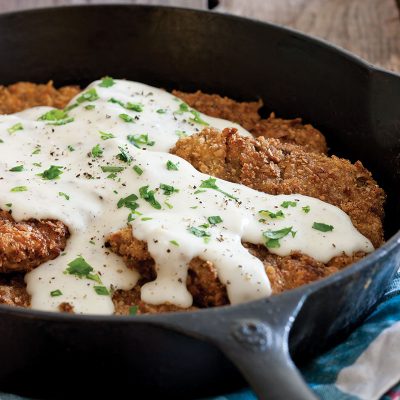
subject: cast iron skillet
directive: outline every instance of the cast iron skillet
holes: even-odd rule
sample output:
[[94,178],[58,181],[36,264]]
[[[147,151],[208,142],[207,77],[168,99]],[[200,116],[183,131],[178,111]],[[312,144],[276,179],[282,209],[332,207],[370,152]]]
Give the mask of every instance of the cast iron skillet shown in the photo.
[[240,99],[264,99],[267,109],[277,110],[284,117],[302,116],[325,133],[334,153],[354,160],[361,159],[388,193],[386,227],[388,242],[372,254],[344,271],[324,280],[281,295],[239,306],[205,310],[193,313],[132,317],[74,316],[0,307],[0,389],[28,395],[53,399],[76,395],[100,398],[129,392],[135,398],[190,398],[222,393],[245,386],[242,375],[262,399],[314,399],[290,358],[303,362],[342,338],[364,318],[376,303],[399,265],[400,255],[400,212],[399,201],[400,175],[400,77],[375,68],[347,53],[328,44],[284,28],[235,17],[182,9],[135,6],[95,6],[49,9],[0,15],[0,82],[6,84],[22,80],[42,82],[52,79],[59,85],[75,83],[84,84],[104,75],[141,81],[161,87],[214,92]]

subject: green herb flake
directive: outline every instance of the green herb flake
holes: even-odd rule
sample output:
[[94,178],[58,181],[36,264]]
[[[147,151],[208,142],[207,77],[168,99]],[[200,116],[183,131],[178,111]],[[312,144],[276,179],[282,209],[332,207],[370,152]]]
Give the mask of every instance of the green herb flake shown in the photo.
[[68,267],[65,272],[71,275],[75,275],[79,277],[80,278],[87,277],[93,270],[93,269],[86,261],[82,256],[79,256],[68,264],[67,263]]
[[9,171],[12,172],[20,172],[24,171],[24,169],[23,165],[18,165],[20,166],[16,166],[10,169]]
[[154,219],[150,217],[144,217],[140,219],[143,221],[148,221]]
[[71,145],[68,145],[67,147],[69,151],[73,152],[74,150],[75,152],[75,148]]
[[292,230],[292,227],[289,227],[274,231],[270,230],[263,232],[263,235],[266,239],[265,246],[268,248],[279,248],[280,246],[279,239],[280,239],[286,236],[290,233],[291,233],[293,237],[295,236],[296,232]]
[[60,170],[64,167],[60,166],[56,166],[52,165],[50,168],[37,175],[42,177],[42,179],[47,180],[52,180],[60,178],[58,177],[64,172]]
[[4,140],[0,138],[0,143],[4,143]]
[[238,199],[238,198],[220,189],[216,184],[216,178],[209,177],[211,178],[208,179],[201,182],[200,188],[204,188],[216,190],[217,191],[232,199],[237,201]]
[[91,104],[87,105],[83,108],[86,110],[91,110],[95,109],[95,105]]
[[268,210],[260,210],[259,213],[262,216],[268,218],[275,219],[279,218],[283,218],[285,217],[284,213],[280,210],[275,213]]
[[175,240],[171,240],[170,243],[177,247],[179,247],[180,246],[178,242]]
[[201,230],[195,227],[189,227],[188,230],[189,232],[198,237],[210,237],[211,235],[207,232],[203,230]]
[[138,135],[129,135],[127,136],[127,140],[136,147],[141,149],[141,145],[145,145],[152,146],[156,143],[155,142],[149,139],[148,134],[142,134]]
[[310,206],[304,206],[306,207],[302,207],[302,209],[306,214],[310,212]]
[[152,207],[156,209],[160,209],[162,208],[160,203],[156,200],[154,195],[156,191],[152,190],[148,191],[149,186],[148,185],[140,188],[139,191],[140,197],[149,203]]
[[57,297],[62,295],[63,293],[58,289],[50,292],[51,297]]
[[102,140],[106,140],[111,139],[116,137],[113,134],[101,131],[98,133],[100,133],[100,137]]
[[114,173],[122,172],[124,169],[124,167],[112,166],[101,166],[101,169],[103,172]]
[[12,203],[6,203],[5,205],[10,208],[12,207]]
[[125,207],[133,211],[137,209],[139,206],[139,205],[136,201],[138,200],[138,196],[134,194],[132,194],[128,196],[119,200],[117,204],[117,208],[120,208]]
[[132,157],[129,153],[129,152],[124,149],[123,147],[119,146],[120,153],[117,156],[118,159],[123,162],[127,163],[128,165],[132,162],[133,158]]
[[130,306],[129,309],[129,315],[136,315],[138,310],[138,306],[134,305],[136,306]]
[[179,171],[178,170],[178,165],[169,160],[168,160],[166,164],[167,170]]
[[139,103],[133,103],[127,102],[124,107],[128,110],[136,111],[137,112],[142,112],[143,110],[143,105]]
[[105,77],[103,77],[101,83],[98,85],[101,87],[108,88],[113,86],[114,84],[115,86],[115,82],[112,77],[107,76]]
[[34,166],[38,167],[42,167],[42,163],[39,162],[38,164],[38,162],[34,162],[33,165]]
[[32,155],[36,155],[40,153],[41,151],[41,147],[40,145],[36,145],[32,153]]
[[159,109],[155,111],[160,114],[164,114],[168,111],[165,109]]
[[101,295],[108,295],[110,294],[108,290],[105,286],[95,286],[93,287],[96,293],[96,294]]
[[223,222],[222,218],[219,216],[210,216],[209,218],[208,216],[208,221],[211,225],[215,225]]
[[133,165],[133,170],[140,176],[142,175],[144,171],[143,170],[140,166],[136,165],[134,167]]
[[179,109],[173,113],[178,114],[180,115],[186,112],[189,112],[190,111],[190,107],[185,103],[182,102],[181,104],[180,102]]
[[[102,284],[102,282],[98,274],[94,274],[88,273],[86,276],[87,279],[92,280],[100,284]],[[94,244],[96,244],[92,241],[91,241],[88,243]]]
[[10,135],[11,135],[20,130],[23,130],[24,129],[22,123],[17,123],[15,124],[9,128],[7,130]]
[[98,144],[91,149],[91,155],[96,158],[102,157],[104,149]]
[[197,123],[204,126],[209,126],[209,124],[200,117],[200,113],[197,111],[192,109],[190,112],[194,117],[189,119],[192,122]]
[[128,115],[129,114],[121,113],[123,114],[119,114],[119,118],[123,120],[125,122],[130,123],[134,122],[134,118]]
[[168,196],[173,194],[179,192],[179,189],[177,189],[174,187],[173,186],[161,183],[159,188],[163,190],[163,194]]
[[70,198],[70,196],[63,192],[59,192],[58,195],[61,197],[63,197],[67,200],[71,199]]
[[173,207],[173,205],[166,201],[164,201],[164,204],[170,209],[174,208]]
[[176,130],[175,133],[179,138],[183,138],[189,136],[186,133],[186,132],[180,130]]
[[18,186],[13,188],[9,191],[14,192],[23,192],[28,191],[28,188],[25,186]]
[[333,231],[334,227],[331,225],[326,224],[318,222],[314,222],[312,226],[313,229],[323,232],[326,232]]
[[290,207],[295,207],[297,206],[297,202],[293,201],[285,201],[283,202],[282,202],[280,206],[286,209]]
[[74,117],[69,117],[67,112],[63,110],[58,109],[54,109],[47,112],[40,117],[39,116],[38,120],[43,121],[48,121],[47,125],[64,125],[66,124],[74,121]]
[[99,99],[99,97],[97,93],[95,88],[91,88],[85,92],[79,97],[77,99],[77,103],[80,104],[84,102],[89,102],[94,101]]

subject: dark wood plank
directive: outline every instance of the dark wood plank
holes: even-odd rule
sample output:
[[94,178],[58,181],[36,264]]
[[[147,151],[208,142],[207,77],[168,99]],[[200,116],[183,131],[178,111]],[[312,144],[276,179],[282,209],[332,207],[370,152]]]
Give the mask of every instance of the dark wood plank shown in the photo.
[[216,9],[222,12],[227,12],[285,25],[330,41],[358,55],[372,63],[394,71],[400,71],[400,20],[399,13],[395,0],[245,0],[220,0],[220,6]]

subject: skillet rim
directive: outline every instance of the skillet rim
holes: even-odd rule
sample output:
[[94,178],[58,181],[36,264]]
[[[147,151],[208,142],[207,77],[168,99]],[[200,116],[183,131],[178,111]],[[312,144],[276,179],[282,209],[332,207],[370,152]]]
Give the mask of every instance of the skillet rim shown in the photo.
[[[152,10],[163,9],[175,12],[181,11],[190,13],[203,14],[219,18],[247,23],[260,26],[267,26],[273,30],[282,31],[332,52],[335,56],[339,56],[361,67],[369,73],[369,81],[373,75],[381,73],[400,81],[400,74],[373,64],[359,56],[343,48],[324,39],[312,36],[290,27],[241,16],[207,10],[172,6],[117,3],[111,4],[92,4],[64,5],[53,7],[40,7],[8,12],[0,14],[0,25],[2,18],[17,17],[23,14],[39,14],[43,12],[53,12],[58,11],[62,12],[66,9],[111,8],[139,8]],[[223,310],[244,310],[248,307],[266,301],[261,299],[241,304],[199,309],[195,311],[179,311],[157,314],[130,315],[80,314],[74,314],[58,312],[37,310],[29,308],[0,304],[0,315],[12,315],[47,321],[61,322],[66,321],[79,321],[117,323],[152,323],[172,321],[176,318],[190,318],[196,315],[205,314],[219,314]],[[364,269],[367,265],[375,263],[390,253],[400,249],[400,229],[380,247],[365,257],[342,270],[330,276],[282,293],[265,298],[282,298],[289,293],[308,295],[355,274]]]

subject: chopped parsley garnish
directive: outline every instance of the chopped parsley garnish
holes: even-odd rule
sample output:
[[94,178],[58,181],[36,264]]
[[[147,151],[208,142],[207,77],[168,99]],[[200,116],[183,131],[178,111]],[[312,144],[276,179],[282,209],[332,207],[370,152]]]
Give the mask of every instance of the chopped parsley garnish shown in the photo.
[[139,103],[133,103],[127,102],[124,107],[129,110],[132,110],[138,112],[142,112],[143,110],[143,105]]
[[42,163],[39,162],[39,163],[36,162],[32,164],[37,167],[42,167]]
[[295,207],[297,206],[297,202],[293,201],[284,201],[280,206],[287,209],[287,208],[291,207]]
[[62,295],[63,293],[58,289],[50,292],[51,297],[57,297]]
[[0,143],[4,143],[4,140],[0,138]]
[[310,211],[310,206],[304,206],[306,207],[302,207],[302,209],[305,213],[309,213]]
[[206,126],[210,125],[200,117],[200,113],[197,111],[193,109],[189,111],[194,117],[195,118],[190,118],[190,121],[193,122]]
[[77,103],[80,104],[84,102],[90,102],[99,99],[99,97],[97,93],[95,88],[91,88],[85,92],[77,99]]
[[176,240],[172,240],[169,242],[175,246],[179,247],[180,246],[178,242]]
[[143,170],[140,166],[136,165],[132,167],[134,168],[133,169],[139,176],[143,174],[144,171]]
[[91,152],[92,156],[97,158],[102,156],[103,155],[103,151],[104,149],[98,144],[92,148]]
[[100,84],[98,85],[101,87],[108,88],[114,85],[115,85],[115,81],[111,77],[107,76],[103,78]]
[[168,196],[173,194],[179,192],[179,189],[174,188],[173,186],[161,183],[159,188],[163,190],[163,194]]
[[9,191],[14,192],[23,192],[28,191],[28,188],[25,186],[18,186],[13,188]]
[[119,114],[119,118],[128,123],[130,123],[134,122],[134,118],[128,115],[129,114],[121,113],[123,114]]
[[222,218],[219,216],[210,216],[209,218],[208,216],[208,221],[211,225],[215,225],[223,222]]
[[16,131],[23,130],[23,126],[22,123],[17,123],[15,124],[9,128],[7,130],[9,134],[12,134],[16,132]]
[[10,169],[9,171],[12,172],[22,172],[24,169],[23,165],[18,165],[20,166],[16,166]]
[[130,222],[134,221],[137,217],[138,216],[142,215],[143,214],[137,211],[135,211],[131,212],[128,216],[128,222]]
[[274,231],[270,230],[263,232],[263,235],[266,239],[265,246],[268,248],[279,248],[280,246],[279,240],[284,237],[291,233],[293,238],[296,234],[296,232],[292,230],[292,227],[289,227]]
[[87,105],[83,108],[86,110],[91,110],[95,109],[95,105],[91,104]]
[[118,159],[128,164],[130,164],[131,163],[133,159],[131,155],[130,155],[128,151],[126,151],[123,147],[119,146],[120,153],[117,156]]
[[284,218],[284,213],[280,210],[275,213],[268,210],[260,210],[259,213],[261,216],[273,219],[280,218]]
[[176,130],[175,133],[179,138],[183,138],[188,136],[184,131]]
[[12,207],[12,203],[6,203],[5,205],[10,208]]
[[122,172],[124,169],[124,167],[112,166],[101,166],[102,171],[104,172],[115,173]]
[[200,188],[212,189],[217,191],[232,199],[237,201],[238,199],[232,195],[226,192],[219,188],[216,184],[216,178],[209,177],[211,178],[208,179],[201,182]]
[[174,206],[169,203],[170,202],[164,201],[164,204],[170,209],[174,208],[172,207]]
[[105,286],[95,286],[93,287],[95,291],[98,295],[108,295],[110,294],[108,290]]
[[160,209],[162,208],[160,203],[156,200],[154,195],[156,191],[152,190],[148,191],[149,186],[148,185],[140,188],[139,191],[140,197],[149,203],[152,207],[156,209]]
[[60,178],[58,177],[64,172],[60,170],[64,167],[60,166],[56,166],[52,165],[50,168],[37,175],[42,177],[42,179],[47,180],[52,180]]
[[68,145],[67,147],[69,151],[73,152],[74,150],[75,152],[75,148],[71,145]]
[[143,110],[143,105],[139,103],[134,103],[128,102],[125,104],[121,101],[114,98],[107,100],[112,103],[117,104],[126,109],[138,112],[142,112]]
[[41,151],[41,147],[40,145],[36,145],[32,153],[32,155],[35,155],[40,153]]
[[66,269],[66,273],[73,275],[75,275],[81,278],[85,277],[87,278],[93,270],[93,269],[86,261],[81,255],[74,260],[69,263],[68,264],[68,268]]
[[148,221],[154,219],[150,217],[144,217],[140,219],[143,221]]
[[177,171],[178,169],[178,168],[177,164],[173,163],[172,161],[168,160],[166,164],[167,170],[173,170]]
[[179,110],[178,110],[173,113],[178,114],[183,114],[185,112],[191,111],[190,110],[189,106],[185,103],[181,102],[179,106]]
[[63,125],[74,121],[74,117],[69,117],[67,112],[63,110],[55,109],[53,109],[44,114],[40,117],[39,116],[38,120],[43,121],[50,121],[46,124],[48,125]]
[[331,225],[326,224],[318,222],[314,222],[312,226],[312,228],[322,232],[326,232],[333,231],[334,227]]
[[155,111],[160,114],[164,114],[168,111],[165,109],[159,109]]
[[67,200],[71,199],[70,198],[70,196],[63,192],[59,192],[58,195],[61,197],[63,197]]
[[153,141],[149,140],[148,134],[143,134],[139,135],[129,135],[127,136],[127,140],[136,147],[141,149],[141,145],[145,145],[152,146],[156,143]]
[[129,315],[136,315],[138,310],[138,306],[134,305],[136,306],[130,306],[129,309]]
[[207,232],[203,230],[201,230],[195,227],[189,227],[188,230],[189,232],[198,237],[210,237],[211,235]]
[[101,131],[98,133],[100,133],[100,137],[102,140],[106,140],[111,139],[116,137],[113,134]]
[[138,196],[134,194],[132,194],[124,198],[122,198],[118,201],[117,206],[118,208],[125,207],[133,211],[137,209],[139,206],[139,204],[135,202],[138,200]]

